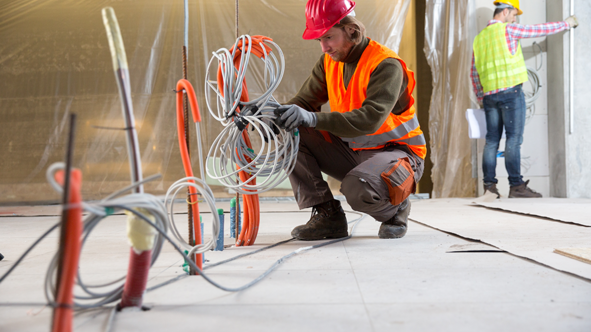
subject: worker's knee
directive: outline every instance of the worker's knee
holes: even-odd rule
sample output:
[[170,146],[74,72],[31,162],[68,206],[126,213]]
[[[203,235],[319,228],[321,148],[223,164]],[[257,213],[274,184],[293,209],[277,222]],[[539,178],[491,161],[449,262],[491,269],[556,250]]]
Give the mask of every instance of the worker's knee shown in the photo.
[[341,192],[345,195],[347,202],[354,210],[367,213],[374,210],[379,206],[383,205],[387,201],[379,192],[375,190],[369,182],[365,179],[355,175],[347,175],[343,180],[341,186]]

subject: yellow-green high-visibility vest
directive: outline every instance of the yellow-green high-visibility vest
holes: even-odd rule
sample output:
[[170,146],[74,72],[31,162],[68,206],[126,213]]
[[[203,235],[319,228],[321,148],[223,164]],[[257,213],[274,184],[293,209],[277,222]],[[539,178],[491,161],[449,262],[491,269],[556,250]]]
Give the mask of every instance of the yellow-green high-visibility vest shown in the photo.
[[484,93],[499,89],[512,87],[528,81],[527,69],[525,63],[522,53],[521,45],[519,43],[516,53],[512,55],[507,44],[505,33],[507,23],[494,23],[487,27],[477,35],[474,41],[473,48],[476,68],[478,72]]

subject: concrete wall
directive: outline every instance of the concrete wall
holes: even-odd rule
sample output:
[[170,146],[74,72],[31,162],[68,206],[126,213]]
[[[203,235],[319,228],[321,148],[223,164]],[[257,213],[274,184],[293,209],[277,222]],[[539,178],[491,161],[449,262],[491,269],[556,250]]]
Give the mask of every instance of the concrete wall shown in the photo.
[[[549,84],[549,100],[548,105],[551,115],[548,128],[550,145],[551,195],[558,197],[581,198],[591,198],[591,135],[589,131],[591,127],[591,107],[586,98],[591,94],[591,88],[588,82],[588,78],[591,73],[591,64],[588,60],[591,49],[591,44],[587,41],[591,40],[591,3],[587,0],[574,0],[574,10],[581,24],[574,32],[574,100],[573,131],[570,130],[571,122],[569,108],[569,44],[570,32],[548,38]],[[570,10],[570,0],[547,0],[548,20],[554,21],[569,16]]]

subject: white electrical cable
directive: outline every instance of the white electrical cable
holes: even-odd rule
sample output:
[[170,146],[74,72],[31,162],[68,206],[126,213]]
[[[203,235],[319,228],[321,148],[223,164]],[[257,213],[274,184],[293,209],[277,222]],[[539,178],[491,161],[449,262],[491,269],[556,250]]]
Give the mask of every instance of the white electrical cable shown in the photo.
[[[537,56],[534,48],[534,56],[536,64],[536,68],[527,67],[528,76],[528,80],[531,86],[532,92],[523,90],[524,91],[526,107],[526,124],[530,121],[535,114],[535,103],[539,96],[541,92],[541,88],[542,86],[540,77],[537,71],[542,68],[543,64],[543,56],[539,66],[537,66]],[[539,49],[539,54],[543,53],[540,45],[536,42],[534,42],[531,48],[536,47]]]
[[[258,45],[263,49],[267,49],[265,43],[272,45],[274,51],[263,52],[264,76],[265,92],[260,96],[247,102],[240,102],[243,86],[253,47],[253,40],[248,34],[238,37],[235,45],[243,45],[233,49],[232,53],[227,49],[223,48],[214,53],[207,67],[205,86],[206,104],[211,115],[225,127],[210,148],[206,162],[207,175],[213,179],[220,181],[223,185],[242,194],[258,194],[272,189],[285,180],[294,169],[299,145],[299,133],[297,129],[289,132],[276,127],[272,122],[275,117],[274,110],[280,106],[272,95],[283,77],[285,65],[283,53],[278,45],[267,39]],[[248,147],[242,134],[247,128],[251,128],[246,134],[256,131],[261,143],[258,153]],[[217,75],[215,80],[209,79],[213,72],[218,72],[213,69],[216,58],[223,80],[222,86],[218,86]],[[237,68],[233,65],[237,50],[243,53]],[[248,173],[248,179],[242,181],[237,174],[242,171]],[[256,185],[251,182],[258,177],[268,177]],[[215,94],[216,101],[215,108],[212,104],[212,94]],[[240,113],[236,112],[239,107]]]
[[[195,177],[186,177],[177,181],[170,186],[166,194],[164,202],[168,213],[168,221],[172,232],[177,242],[181,248],[189,252],[189,257],[193,257],[193,255],[203,253],[215,247],[220,230],[220,222],[215,203],[215,199],[212,191],[208,185],[203,181]],[[211,210],[211,215],[213,216],[212,225],[212,239],[199,245],[193,246],[187,243],[177,228],[174,219],[174,201],[179,192],[186,193],[186,190],[182,191],[183,189],[189,187],[193,187],[201,194]]]
[[[139,208],[143,209],[154,217],[154,223],[165,232],[167,231],[166,210],[161,201],[153,195],[142,193],[135,193],[120,197],[116,196],[142,185],[148,179],[135,183],[102,200],[96,204],[82,203],[83,209],[91,213],[84,219],[83,226],[81,250],[93,229],[106,217],[121,210],[133,210]],[[76,283],[85,293],[85,295],[75,295],[75,306],[83,308],[93,308],[117,301],[121,298],[126,275],[116,280],[102,284],[89,285],[84,283],[79,271]],[[53,304],[55,289],[58,256],[57,252],[50,263],[45,280],[45,295],[48,302]],[[46,176],[49,183],[58,193],[64,189],[54,180],[54,176],[57,171],[64,169],[64,163],[55,163],[48,168]],[[152,250],[151,265],[157,260],[163,245],[164,238],[159,232]],[[104,289],[111,285],[110,289]]]
[[535,114],[535,101],[539,98],[541,91],[541,80],[539,75],[536,69],[527,66],[528,77],[528,81],[531,85],[532,91],[524,91],[526,107],[527,112],[526,115],[526,121],[529,121]]

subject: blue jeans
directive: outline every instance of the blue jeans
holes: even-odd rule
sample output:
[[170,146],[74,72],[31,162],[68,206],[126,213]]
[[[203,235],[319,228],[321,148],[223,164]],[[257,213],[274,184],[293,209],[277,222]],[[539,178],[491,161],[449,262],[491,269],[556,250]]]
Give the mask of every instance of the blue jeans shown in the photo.
[[486,143],[484,148],[483,161],[484,185],[497,184],[496,173],[497,153],[504,126],[506,134],[506,142],[504,155],[505,161],[505,166],[509,176],[509,182],[510,186],[521,185],[523,181],[520,170],[521,160],[520,151],[523,138],[526,111],[525,100],[521,84],[507,90],[491,95],[484,97],[483,102],[487,125]]

